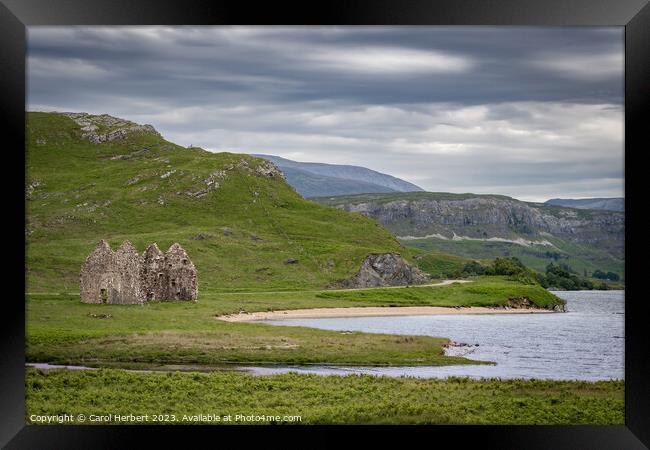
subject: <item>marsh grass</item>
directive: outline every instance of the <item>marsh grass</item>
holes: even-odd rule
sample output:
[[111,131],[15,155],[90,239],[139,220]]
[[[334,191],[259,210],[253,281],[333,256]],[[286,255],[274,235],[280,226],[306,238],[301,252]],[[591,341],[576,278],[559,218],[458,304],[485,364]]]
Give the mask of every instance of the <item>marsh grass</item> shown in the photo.
[[453,377],[443,380],[377,377],[360,375],[328,376],[290,374],[270,376],[255,376],[238,373],[140,373],[106,369],[94,371],[46,370],[28,369],[26,379],[27,403],[27,422],[31,414],[122,414],[175,414],[180,424],[184,415],[214,414],[225,415],[300,415],[302,424],[586,424],[608,425],[624,423],[624,383],[620,381],[591,382],[520,380],[475,380]]

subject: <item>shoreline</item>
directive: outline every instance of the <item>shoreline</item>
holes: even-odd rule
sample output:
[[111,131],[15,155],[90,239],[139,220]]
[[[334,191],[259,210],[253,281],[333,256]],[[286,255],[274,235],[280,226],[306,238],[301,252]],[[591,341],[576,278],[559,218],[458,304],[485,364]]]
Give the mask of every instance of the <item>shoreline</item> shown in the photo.
[[555,313],[556,311],[537,308],[508,309],[493,307],[452,307],[430,306],[406,306],[402,307],[350,307],[285,310],[245,313],[216,316],[215,319],[231,322],[261,321],[306,318],[331,318],[364,317],[436,315],[460,315],[483,314],[538,314]]

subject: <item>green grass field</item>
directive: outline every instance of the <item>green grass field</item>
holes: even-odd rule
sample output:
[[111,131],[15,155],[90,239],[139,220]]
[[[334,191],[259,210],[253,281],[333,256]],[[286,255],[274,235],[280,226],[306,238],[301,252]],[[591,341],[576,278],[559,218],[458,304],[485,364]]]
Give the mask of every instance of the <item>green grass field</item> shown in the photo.
[[[27,423],[39,423],[30,419],[30,415],[82,414],[87,418],[82,424],[125,423],[115,421],[114,415],[148,415],[146,423],[184,424],[199,423],[221,424],[226,423],[279,423],[266,421],[248,421],[237,416],[279,416],[279,422],[307,424],[591,424],[607,425],[624,423],[624,385],[622,381],[600,382],[542,381],[528,380],[487,380],[475,381],[464,378],[452,378],[445,380],[427,380],[349,375],[345,377],[289,374],[270,376],[254,376],[236,373],[139,373],[111,370],[87,371],[56,370],[44,371],[30,369],[27,373]],[[201,422],[192,416],[202,415],[231,416],[231,421]],[[106,422],[92,422],[92,415],[100,416],[109,414],[113,417]]]

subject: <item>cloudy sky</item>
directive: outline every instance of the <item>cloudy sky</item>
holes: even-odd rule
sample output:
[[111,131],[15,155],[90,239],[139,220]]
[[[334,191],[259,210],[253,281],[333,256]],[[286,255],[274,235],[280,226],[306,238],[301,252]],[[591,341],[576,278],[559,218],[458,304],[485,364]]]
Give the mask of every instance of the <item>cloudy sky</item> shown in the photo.
[[274,154],[294,160],[360,165],[402,178],[430,191],[496,193],[539,202],[555,197],[573,198],[623,196],[623,57],[624,51],[623,28],[415,27],[29,27],[28,32],[28,109],[34,111],[79,111],[108,114],[155,126],[168,140],[183,145],[194,145],[213,151]]

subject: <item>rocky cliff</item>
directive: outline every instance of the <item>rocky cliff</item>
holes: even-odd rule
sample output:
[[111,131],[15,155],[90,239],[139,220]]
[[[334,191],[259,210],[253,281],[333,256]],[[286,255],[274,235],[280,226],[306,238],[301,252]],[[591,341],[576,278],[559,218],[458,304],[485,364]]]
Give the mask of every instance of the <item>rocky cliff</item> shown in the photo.
[[338,197],[319,199],[320,202],[376,219],[403,240],[432,237],[445,240],[477,240],[511,242],[525,246],[553,246],[551,237],[557,237],[572,243],[597,247],[618,258],[622,258],[624,249],[624,213],[596,210],[583,210],[543,204],[522,202],[508,197],[464,194],[409,193],[405,194],[384,194]]

